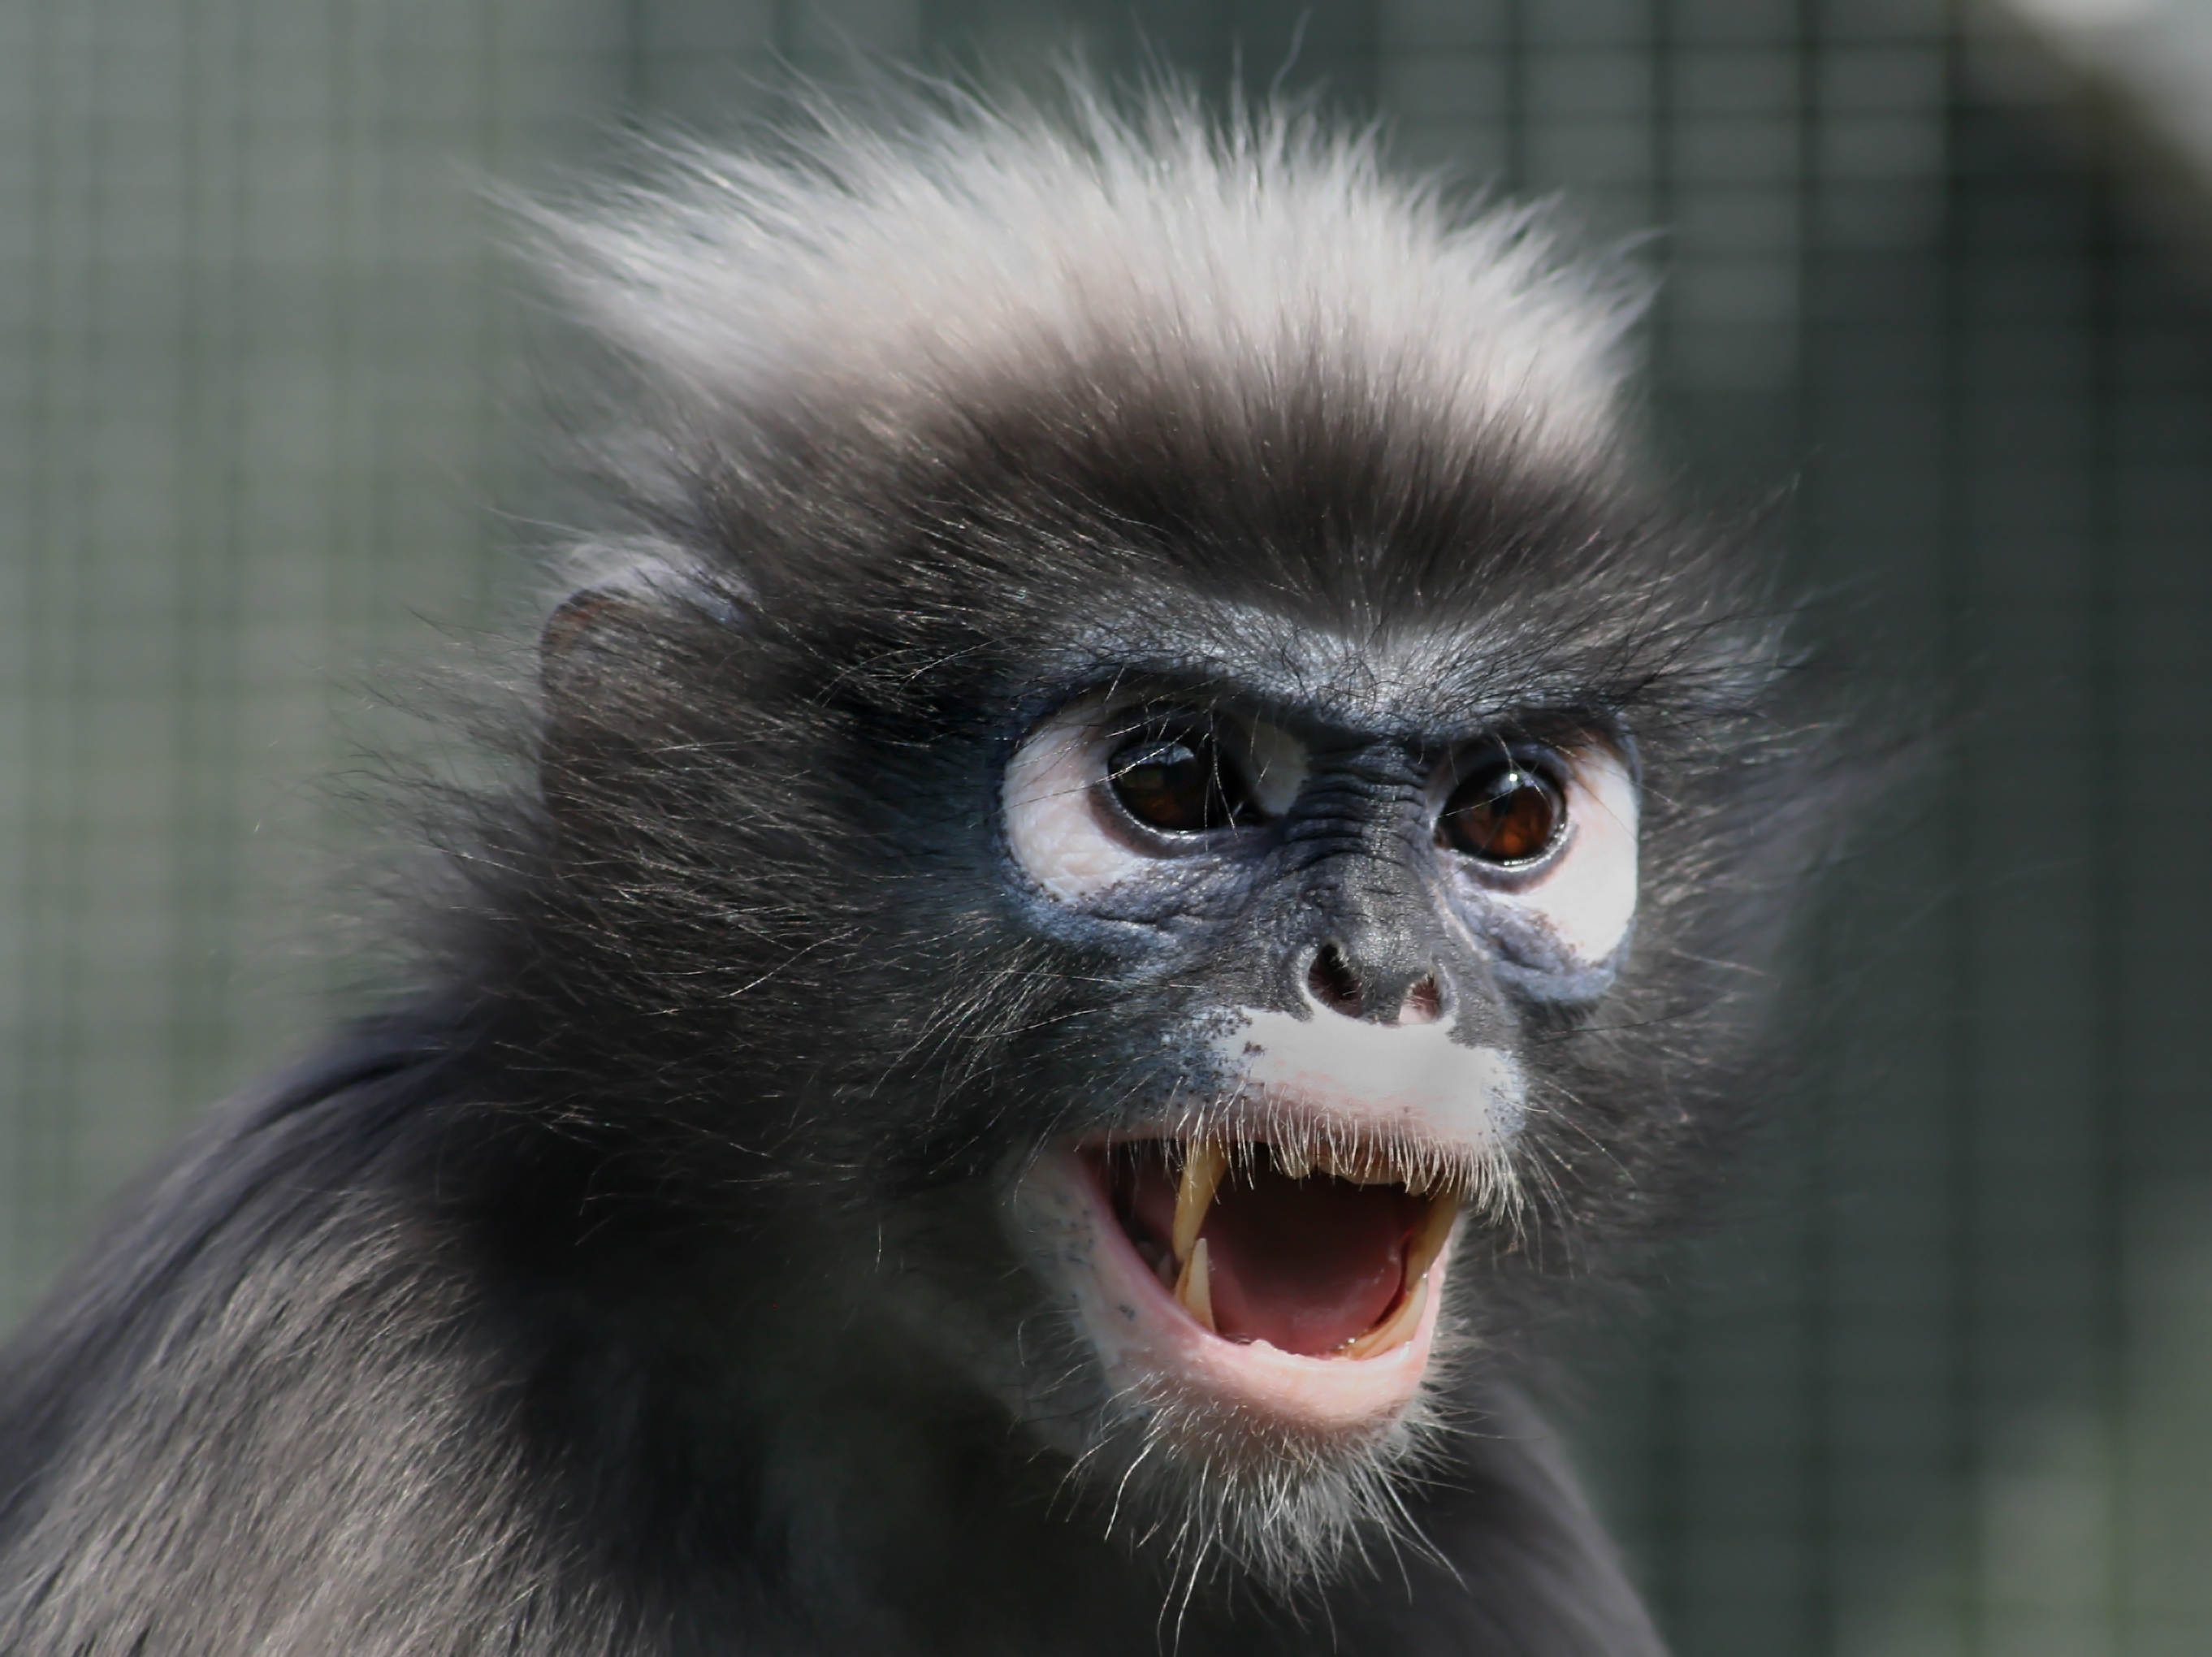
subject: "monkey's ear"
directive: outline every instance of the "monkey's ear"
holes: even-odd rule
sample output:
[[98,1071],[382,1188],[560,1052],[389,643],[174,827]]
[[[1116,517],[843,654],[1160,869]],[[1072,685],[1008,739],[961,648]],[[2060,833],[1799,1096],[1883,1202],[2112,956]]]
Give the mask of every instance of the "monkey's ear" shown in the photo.
[[546,805],[574,830],[618,813],[627,795],[639,737],[664,725],[677,674],[680,622],[647,594],[618,589],[589,588],[570,594],[556,605],[543,624],[538,640],[539,683],[543,712],[538,761],[540,786]]
[[632,595],[617,591],[591,588],[570,593],[556,605],[542,625],[538,642],[539,671],[550,701],[559,699],[566,682],[579,674],[589,675],[598,665],[593,658],[604,655],[612,634],[637,632],[636,600]]
[[544,714],[538,764],[544,795],[556,813],[580,822],[623,804],[635,785],[636,750],[676,737],[696,716],[699,684],[728,662],[731,636],[750,630],[749,616],[713,584],[655,569],[647,580],[634,572],[572,592],[554,606],[540,628],[538,673]]
[[556,725],[592,722],[592,708],[628,683],[654,653],[665,621],[649,601],[631,592],[592,588],[571,593],[555,607],[542,626],[538,643],[539,677],[547,713]]
[[554,606],[541,626],[538,644],[539,676],[547,709],[556,719],[567,716],[588,717],[594,703],[618,702],[673,668],[676,658],[710,638],[747,630],[750,618],[722,582],[664,563],[631,563],[573,591]]

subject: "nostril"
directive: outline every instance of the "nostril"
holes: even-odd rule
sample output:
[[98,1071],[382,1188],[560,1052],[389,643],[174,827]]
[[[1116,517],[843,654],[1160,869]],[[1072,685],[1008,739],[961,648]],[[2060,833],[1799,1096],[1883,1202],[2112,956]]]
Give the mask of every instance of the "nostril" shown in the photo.
[[1422,978],[1410,987],[1399,1011],[1398,1022],[1404,1024],[1435,1023],[1442,1017],[1442,995],[1437,978],[1431,974]]
[[1431,1024],[1444,1015],[1444,992],[1436,980],[1436,974],[1415,981],[1398,1006],[1398,1021],[1402,1024]]
[[1359,1017],[1364,1006],[1361,983],[1341,952],[1334,944],[1325,944],[1317,950],[1308,972],[1308,987],[1314,998],[1322,1005],[1349,1017]]

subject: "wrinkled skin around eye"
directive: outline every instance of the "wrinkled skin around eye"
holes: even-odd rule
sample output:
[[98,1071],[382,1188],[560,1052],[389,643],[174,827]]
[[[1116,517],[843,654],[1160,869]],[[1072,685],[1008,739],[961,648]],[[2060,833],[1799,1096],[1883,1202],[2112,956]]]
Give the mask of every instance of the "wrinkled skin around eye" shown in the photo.
[[[1303,749],[1290,735],[1265,723],[1229,721],[1179,710],[1154,719],[1119,718],[1097,701],[1085,699],[1051,716],[1021,744],[1006,774],[1003,809],[1009,843],[1024,871],[1054,899],[1077,907],[1157,865],[1158,859],[1107,816],[1119,810],[1131,823],[1170,840],[1266,821],[1288,809],[1305,776]],[[1188,763],[1178,762],[1169,750],[1180,746],[1188,753]]]

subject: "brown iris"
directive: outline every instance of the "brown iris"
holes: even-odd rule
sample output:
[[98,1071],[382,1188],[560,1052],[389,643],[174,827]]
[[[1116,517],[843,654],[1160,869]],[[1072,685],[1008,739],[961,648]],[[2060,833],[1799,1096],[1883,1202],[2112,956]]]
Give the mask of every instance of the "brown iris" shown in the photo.
[[1211,722],[1197,715],[1173,715],[1150,720],[1124,736],[1108,762],[1108,779],[1116,799],[1135,821],[1154,829],[1174,834],[1201,833],[1237,826],[1251,819],[1257,810],[1247,783],[1224,756],[1218,734]]
[[1452,849],[1487,862],[1502,865],[1525,862],[1540,856],[1555,844],[1565,824],[1565,808],[1560,791],[1550,779],[1516,762],[1507,760],[1469,777],[1453,789],[1439,821],[1439,840]]

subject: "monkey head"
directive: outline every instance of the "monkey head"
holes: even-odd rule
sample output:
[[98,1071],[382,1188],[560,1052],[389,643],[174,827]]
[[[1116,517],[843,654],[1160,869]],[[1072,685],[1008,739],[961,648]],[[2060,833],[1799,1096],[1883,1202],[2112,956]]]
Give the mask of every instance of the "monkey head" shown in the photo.
[[[697,1250],[743,1262],[707,1275],[722,1340],[773,1327],[788,1397],[852,1393],[867,1374],[932,1375],[941,1412],[1059,1456],[1106,1516],[1141,1506],[1138,1536],[1294,1582],[1394,1522],[1404,1477],[1449,1458],[1458,1385],[1498,1352],[1542,1273],[1656,1222],[1725,1110],[1746,998],[1782,902],[1775,628],[1732,550],[1656,499],[1626,450],[1621,339],[1641,300],[1634,276],[1564,256],[1541,215],[1452,209],[1433,190],[1389,182],[1367,143],[1274,116],[1220,130],[1170,99],[1130,122],[1081,102],[1066,120],[956,111],[889,140],[831,124],[784,158],[681,157],[658,182],[542,221],[569,288],[650,395],[600,453],[631,523],[545,632],[544,829],[524,901],[536,1074],[576,1078],[565,1113],[609,1142],[594,1193],[630,1177]],[[708,1352],[698,1367],[759,1386],[762,1364]]]
[[1081,691],[1027,731],[1007,764],[1000,798],[1009,885],[1028,924],[1109,962],[1122,1017],[1085,1071],[1111,1083],[1069,1108],[1070,1124],[1027,1159],[1016,1200],[1038,1275],[1073,1309],[1109,1395],[1141,1418],[1156,1454],[1197,1461],[1218,1489],[1267,1491],[1272,1532],[1235,1537],[1243,1557],[1299,1556],[1381,1509],[1371,1476],[1420,1453],[1439,1355],[1466,1327],[1443,1309],[1460,1228],[1511,1238],[1524,1221],[1528,1116],[1553,1106],[1532,1035],[1553,1040],[1604,998],[1626,952],[1637,903],[1639,802],[1635,737],[1623,711],[1589,695],[1550,698],[1495,677],[1479,623],[1444,610],[1362,636],[1232,604],[1196,626],[1160,616],[1115,652],[1107,683]]

